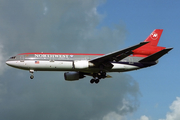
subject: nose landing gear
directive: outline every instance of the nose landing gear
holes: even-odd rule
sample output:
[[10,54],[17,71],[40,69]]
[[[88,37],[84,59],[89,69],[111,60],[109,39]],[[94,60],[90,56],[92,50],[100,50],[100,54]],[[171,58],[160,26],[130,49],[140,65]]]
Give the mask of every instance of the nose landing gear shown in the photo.
[[32,75],[31,74],[30,79],[33,79],[35,77]]
[[30,79],[33,79],[34,77],[33,72],[34,74],[34,70],[29,70],[29,71],[31,75],[30,74]]

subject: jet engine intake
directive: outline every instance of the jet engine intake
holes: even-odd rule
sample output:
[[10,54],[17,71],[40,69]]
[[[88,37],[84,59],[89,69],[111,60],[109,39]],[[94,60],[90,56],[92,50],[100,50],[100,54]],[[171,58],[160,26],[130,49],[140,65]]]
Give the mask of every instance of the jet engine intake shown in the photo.
[[81,79],[85,77],[82,73],[78,72],[65,72],[64,75],[65,80],[68,81],[75,81]]

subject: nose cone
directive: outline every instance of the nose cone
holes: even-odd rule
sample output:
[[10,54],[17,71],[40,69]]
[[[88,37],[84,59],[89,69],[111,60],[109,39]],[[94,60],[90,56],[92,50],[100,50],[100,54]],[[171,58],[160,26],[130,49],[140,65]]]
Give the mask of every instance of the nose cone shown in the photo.
[[6,63],[7,65],[12,67],[15,66],[15,62],[13,61],[11,61],[7,60]]
[[10,63],[7,59],[6,64],[9,65],[10,65]]
[[16,67],[14,68],[18,67],[17,63],[14,61],[10,61],[8,60],[7,59],[6,64],[11,67]]

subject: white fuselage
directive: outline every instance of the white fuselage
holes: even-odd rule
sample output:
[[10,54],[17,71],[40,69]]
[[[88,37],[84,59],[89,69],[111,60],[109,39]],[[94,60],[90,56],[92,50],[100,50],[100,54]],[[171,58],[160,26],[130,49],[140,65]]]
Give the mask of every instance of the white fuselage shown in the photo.
[[[49,53],[24,53],[10,58],[10,59],[6,61],[6,64],[13,67],[25,70],[44,71],[72,71],[91,72],[98,72],[100,68],[95,67],[92,63],[89,63],[89,59],[90,60],[99,56],[101,56],[104,54],[73,54]],[[111,62],[113,66],[111,69],[106,69],[106,72],[121,72],[133,70],[142,68],[140,67],[142,65],[135,65],[136,62],[143,58],[133,57],[127,57],[127,58],[122,60],[118,62]]]
[[[74,61],[38,61],[38,63],[34,63],[36,62],[34,60],[28,61],[30,60],[27,60],[23,61],[7,61],[6,64],[8,64],[10,66],[21,69],[26,70],[44,71],[84,71],[88,72],[95,71],[97,70],[98,72],[98,68],[92,68],[88,66],[86,67],[74,67],[75,65],[74,66]],[[137,66],[118,63],[113,63],[112,62],[113,66],[109,72],[119,72],[128,71],[136,69],[139,69],[139,67]],[[78,62],[82,62],[84,61],[80,61]],[[84,66],[86,66],[85,64]]]

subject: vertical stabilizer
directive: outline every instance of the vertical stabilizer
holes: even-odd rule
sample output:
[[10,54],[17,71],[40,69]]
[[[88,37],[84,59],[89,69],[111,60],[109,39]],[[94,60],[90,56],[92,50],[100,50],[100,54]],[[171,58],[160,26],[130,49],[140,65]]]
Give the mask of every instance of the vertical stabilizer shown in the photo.
[[150,43],[146,45],[147,47],[147,45],[152,46],[157,46],[160,38],[163,31],[163,29],[156,29],[146,38],[145,42],[150,42]]
[[144,57],[146,57],[155,53],[164,49],[166,48],[164,47],[157,46],[160,39],[161,35],[163,31],[163,29],[156,29],[143,41],[146,42],[150,42],[145,45],[133,51],[133,56]]

